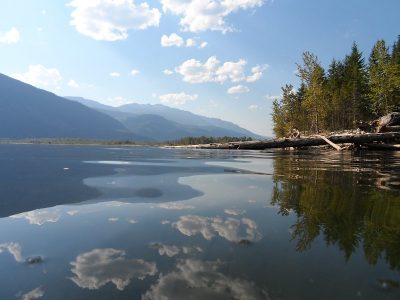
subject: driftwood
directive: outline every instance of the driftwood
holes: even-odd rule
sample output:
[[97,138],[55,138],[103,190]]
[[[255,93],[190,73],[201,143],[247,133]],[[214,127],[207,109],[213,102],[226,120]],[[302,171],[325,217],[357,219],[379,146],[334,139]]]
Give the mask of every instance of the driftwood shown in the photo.
[[392,112],[385,115],[371,122],[366,122],[360,121],[356,122],[357,127],[361,130],[368,132],[385,132],[400,131],[400,112]]
[[[309,136],[311,137],[295,138],[284,138],[268,140],[256,141],[234,142],[218,144],[206,144],[189,146],[189,148],[212,149],[238,149],[261,150],[272,148],[304,147],[325,145],[326,141],[322,138],[318,136]],[[387,133],[373,133],[355,134],[333,135],[325,137],[333,143],[340,144],[352,143],[357,145],[364,144],[368,144],[376,142],[392,142],[400,139],[400,132],[391,132]]]
[[317,136],[320,138],[321,138],[327,143],[335,149],[339,151],[341,151],[345,148],[343,148],[329,140],[329,139],[323,136],[319,135]]

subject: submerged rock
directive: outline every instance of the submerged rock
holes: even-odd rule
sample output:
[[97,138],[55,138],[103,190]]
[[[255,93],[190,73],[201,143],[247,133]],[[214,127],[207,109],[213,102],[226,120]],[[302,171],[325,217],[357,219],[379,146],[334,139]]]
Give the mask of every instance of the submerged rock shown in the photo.
[[43,257],[39,256],[32,256],[34,257],[29,257],[25,259],[26,263],[31,265],[32,264],[38,264],[43,262]]

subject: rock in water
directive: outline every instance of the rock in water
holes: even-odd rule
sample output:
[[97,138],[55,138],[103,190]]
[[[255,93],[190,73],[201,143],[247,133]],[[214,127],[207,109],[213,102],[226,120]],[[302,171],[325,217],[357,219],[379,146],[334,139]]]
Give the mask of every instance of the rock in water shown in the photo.
[[40,256],[32,256],[34,257],[30,257],[26,258],[26,263],[31,265],[32,264],[38,264],[42,262],[43,262],[43,258]]

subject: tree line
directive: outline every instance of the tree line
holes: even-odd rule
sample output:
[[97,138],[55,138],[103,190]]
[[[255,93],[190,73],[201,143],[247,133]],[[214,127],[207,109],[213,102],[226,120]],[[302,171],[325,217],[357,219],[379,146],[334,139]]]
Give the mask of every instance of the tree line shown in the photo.
[[232,137],[228,136],[220,137],[213,137],[201,136],[199,137],[184,137],[180,139],[175,141],[170,141],[166,143],[169,145],[192,145],[203,144],[222,143],[234,142],[245,141],[250,141],[254,140],[250,137]]
[[282,89],[282,98],[273,101],[272,119],[274,132],[277,137],[287,136],[293,128],[305,133],[313,133],[323,131],[333,131],[354,128],[357,120],[369,121],[390,112],[400,110],[400,35],[390,48],[384,40],[378,40],[373,47],[367,63],[354,42],[350,54],[346,55],[344,59],[340,60],[333,59],[326,72],[315,54],[308,52],[304,52],[302,58],[302,64],[297,64],[297,74],[302,82],[297,90],[290,84],[286,84]]

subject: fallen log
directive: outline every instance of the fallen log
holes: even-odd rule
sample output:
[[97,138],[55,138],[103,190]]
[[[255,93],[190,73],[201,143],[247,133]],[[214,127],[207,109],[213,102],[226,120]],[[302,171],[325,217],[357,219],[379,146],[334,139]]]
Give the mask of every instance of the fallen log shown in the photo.
[[341,151],[344,149],[338,145],[334,143],[324,136],[319,135],[317,136],[323,139],[323,140],[335,149],[339,151]]
[[[295,138],[284,138],[268,140],[256,141],[234,142],[218,144],[207,144],[190,146],[189,148],[212,149],[227,149],[260,150],[272,148],[304,147],[325,145],[326,141],[322,138],[317,136],[309,136],[311,137]],[[356,134],[334,135],[326,136],[332,143],[339,144],[353,143],[357,145],[376,142],[390,142],[400,140],[400,132],[390,132],[388,133],[372,133]]]

